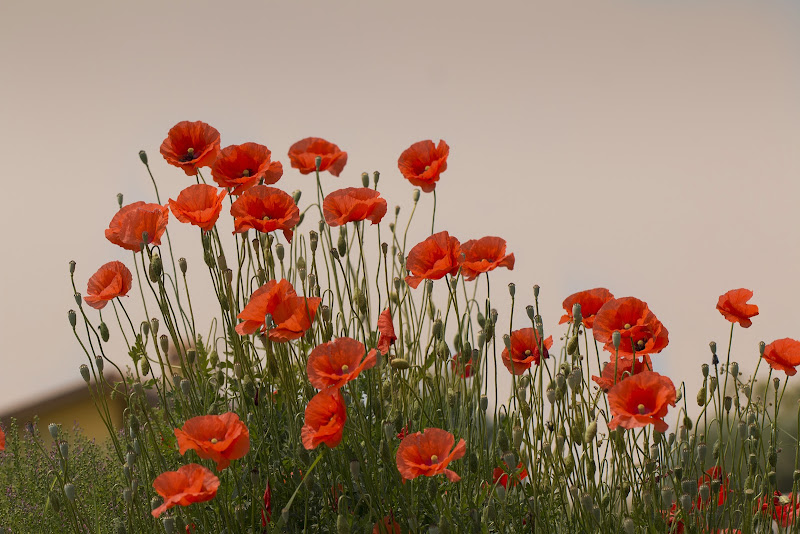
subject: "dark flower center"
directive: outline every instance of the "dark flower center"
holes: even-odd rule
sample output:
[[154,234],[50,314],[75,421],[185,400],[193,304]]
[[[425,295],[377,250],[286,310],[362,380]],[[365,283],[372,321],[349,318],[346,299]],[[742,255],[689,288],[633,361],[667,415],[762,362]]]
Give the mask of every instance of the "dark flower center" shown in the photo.
[[187,162],[191,161],[195,159],[195,153],[194,148],[191,147],[187,149],[186,153],[187,154],[180,158],[181,163],[182,162]]
[[251,172],[249,169],[245,169],[244,171],[243,169],[241,176],[243,177],[247,177],[251,176]]

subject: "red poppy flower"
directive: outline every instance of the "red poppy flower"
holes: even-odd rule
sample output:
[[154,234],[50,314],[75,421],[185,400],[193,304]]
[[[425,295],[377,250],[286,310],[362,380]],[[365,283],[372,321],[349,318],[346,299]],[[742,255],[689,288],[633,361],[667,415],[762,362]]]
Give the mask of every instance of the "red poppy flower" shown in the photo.
[[397,338],[393,325],[390,309],[389,307],[379,315],[377,327],[379,334],[377,349],[383,355],[387,355],[389,352],[390,346],[394,344]]
[[264,184],[274,184],[280,179],[283,173],[282,163],[275,161],[271,161],[271,152],[267,147],[256,143],[249,142],[241,145],[232,145],[223,149],[213,164],[211,169],[212,177],[219,186],[225,188],[232,188],[231,195],[240,195],[246,190],[257,184],[262,180]]
[[505,267],[512,271],[515,263],[514,253],[506,255],[506,242],[503,238],[487,236],[477,240],[470,240],[462,244],[461,247],[464,257],[461,262],[462,273],[466,281],[474,280],[481,273],[485,273],[493,270],[498,267]]
[[750,318],[759,314],[758,305],[748,304],[746,303],[754,295],[750,289],[739,289],[731,290],[720,296],[716,307],[727,320],[733,323],[738,323],[744,328],[749,328],[752,324]]
[[[640,360],[637,356],[634,367],[634,358],[620,358],[615,362],[607,362],[604,366],[600,377],[596,376],[591,377],[605,393],[617,383],[628,377],[648,370],[652,370],[652,362],[649,355],[645,354]],[[616,380],[615,377],[615,367],[616,369]]]
[[278,230],[282,230],[287,241],[291,241],[293,234],[293,228],[300,222],[300,213],[292,197],[279,189],[262,185],[252,187],[246,191],[232,204],[230,212],[234,219],[234,233],[241,233],[251,229],[266,233]]
[[[552,345],[552,335],[541,341],[535,328],[524,328],[512,332],[510,338],[510,350],[506,347],[501,354],[503,363],[512,374],[519,375],[530,368],[532,364],[540,365],[540,359],[547,359],[549,356],[548,350]],[[542,354],[540,356],[540,340],[541,342]]]
[[437,428],[428,428],[423,431],[407,435],[400,444],[396,456],[397,468],[404,480],[410,480],[422,475],[430,477],[443,473],[452,482],[460,481],[461,477],[451,470],[447,469],[449,463],[464,456],[466,449],[465,442],[462,438],[454,448],[455,439],[453,435],[445,430]]
[[372,531],[372,534],[401,534],[401,528],[399,524],[394,520],[393,513],[386,516],[380,521],[375,524]]
[[111,242],[128,250],[140,252],[144,233],[147,232],[147,244],[160,245],[160,239],[167,226],[169,209],[165,206],[138,201],[123,207],[115,214],[105,232],[105,237]]
[[788,338],[782,338],[774,341],[766,346],[762,358],[767,361],[773,369],[784,371],[788,377],[797,374],[796,366],[800,364],[800,341]]
[[[710,485],[713,481],[718,480],[720,483],[720,487],[717,502],[717,506],[722,506],[726,500],[730,491],[729,486],[729,479],[726,475],[723,479],[723,472],[721,466],[714,466],[707,469],[703,475],[698,480],[698,489],[705,484]],[[698,496],[696,507],[698,508],[702,508],[708,505],[711,501],[711,495],[704,503],[702,496]]]
[[387,211],[387,201],[379,196],[381,194],[371,188],[361,188],[347,188],[334,191],[327,195],[323,202],[323,214],[328,225],[334,227],[343,225],[347,223],[368,219],[374,224],[379,223]]
[[159,150],[168,163],[181,168],[188,177],[196,174],[198,168],[212,166],[220,151],[220,134],[216,129],[201,121],[182,121],[171,128],[168,133],[168,137],[164,140]]
[[319,345],[312,350],[307,362],[307,373],[311,384],[318,389],[322,389],[330,387],[339,388],[359,375],[362,370],[373,368],[377,361],[375,348],[367,354],[365,346],[357,340],[347,337],[341,337],[332,341]]
[[98,309],[104,308],[108,302],[118,297],[125,296],[132,287],[132,275],[128,268],[122,263],[118,261],[112,261],[101,266],[98,270],[88,281],[87,290],[87,294],[84,298],[85,302],[93,308]]
[[0,451],[1,451],[5,450],[6,444],[6,437],[5,433],[1,427],[0,429]]
[[261,522],[263,527],[266,527],[267,523],[272,521],[271,516],[272,509],[271,504],[271,488],[268,481],[263,498],[264,507],[261,512]]
[[427,193],[434,190],[441,173],[447,169],[447,160],[449,153],[449,147],[446,142],[441,139],[436,147],[432,140],[424,140],[412,145],[402,153],[398,160],[398,167],[404,177]]
[[150,512],[154,517],[158,517],[167,510],[177,505],[187,506],[193,503],[209,501],[215,497],[220,481],[211,471],[201,465],[192,463],[181,467],[176,471],[164,472],[154,480],[153,486],[157,493],[164,498],[164,503]]
[[204,184],[196,184],[188,187],[179,193],[177,200],[169,199],[169,203],[172,213],[179,221],[197,226],[208,232],[215,224],[221,212],[223,200],[228,193],[223,190],[218,193],[217,188]]
[[559,324],[574,321],[572,312],[574,304],[580,304],[582,320],[583,324],[589,329],[593,328],[595,317],[596,314],[605,303],[615,297],[605,288],[596,288],[590,290],[582,291],[571,295],[564,300],[562,304],[566,314],[561,317]]
[[342,439],[346,416],[346,408],[338,388],[328,388],[315,395],[309,402],[305,411],[305,424],[301,430],[301,438],[305,449],[313,449],[324,443],[331,448],[336,447]]
[[466,362],[462,362],[461,357],[461,353],[457,353],[452,357],[451,365],[453,372],[457,373],[462,378],[466,379],[472,377],[472,365],[473,361],[471,357]]
[[273,324],[269,331],[269,339],[278,343],[300,338],[311,326],[322,298],[314,297],[306,298],[298,296],[290,283],[283,279],[279,281],[271,280],[252,293],[247,305],[237,317],[245,322],[236,325],[236,331],[241,335],[247,335],[252,334],[259,330],[265,334],[265,318],[267,314],[271,315]]
[[291,146],[288,154],[292,167],[298,169],[300,173],[306,175],[316,171],[316,157],[321,157],[319,172],[327,171],[333,175],[338,177],[346,164],[347,160],[347,153],[340,150],[338,146],[320,138],[310,137],[297,142]]
[[408,434],[409,436],[409,424],[411,423],[407,423],[404,427],[401,428],[400,432],[398,432],[396,436],[399,440],[403,440]]
[[450,236],[446,230],[432,235],[411,249],[406,262],[406,268],[411,274],[404,279],[411,288],[417,288],[422,279],[438,280],[448,274],[453,275],[457,273],[459,268],[461,252],[459,240]]
[[642,371],[619,382],[609,390],[607,395],[609,407],[613,415],[612,419],[608,424],[608,429],[613,430],[620,426],[627,429],[643,427],[652,423],[657,431],[664,432],[668,429],[668,424],[662,420],[667,413],[669,405],[676,406],[676,389],[670,379],[652,371]]
[[596,340],[605,344],[604,348],[614,354],[613,331],[619,331],[621,335],[621,343],[619,349],[619,357],[630,357],[634,352],[639,355],[658,353],[668,345],[668,331],[650,310],[646,303],[633,297],[627,297],[618,299],[611,299],[602,306],[595,316],[593,327],[593,333]]
[[768,512],[772,509],[772,518],[783,527],[789,527],[795,524],[800,508],[800,503],[792,492],[785,496],[779,491],[775,490],[771,498],[766,495],[760,500],[761,504],[760,508],[762,512]]
[[[507,488],[509,474],[507,470],[509,466],[504,462],[505,468],[501,466],[495,467],[492,474],[493,478],[493,484],[499,484],[505,488]],[[521,461],[512,473],[513,479],[512,485],[515,486],[523,479],[527,478],[528,474]]]
[[221,415],[208,415],[195,417],[186,421],[182,429],[175,429],[174,433],[177,439],[180,455],[184,454],[191,449],[196,451],[199,458],[215,460],[217,470],[226,469],[232,460],[240,459],[246,455],[250,447],[249,430],[236,413],[229,412]]

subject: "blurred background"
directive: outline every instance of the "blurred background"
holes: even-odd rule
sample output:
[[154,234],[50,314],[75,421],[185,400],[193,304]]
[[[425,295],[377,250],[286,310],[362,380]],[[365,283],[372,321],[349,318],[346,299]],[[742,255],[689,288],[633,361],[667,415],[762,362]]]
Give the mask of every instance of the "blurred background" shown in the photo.
[[[361,172],[381,171],[381,193],[408,216],[413,187],[401,177],[396,164],[399,154],[416,140],[445,138],[452,151],[438,188],[437,230],[447,229],[461,240],[499,234],[517,258],[516,270],[493,274],[495,306],[508,321],[507,282],[516,281],[520,311],[533,300],[531,286],[539,283],[545,328],[561,347],[561,301],[575,291],[601,286],[646,301],[671,334],[669,348],[653,358],[656,370],[687,384],[690,400],[700,384],[699,364],[710,361],[709,340],[717,340],[724,361],[730,324],[714,309],[719,295],[732,288],[749,287],[761,312],[749,330],[735,329],[732,355],[746,376],[756,367],[759,341],[800,336],[798,297],[800,165],[800,4],[789,2],[520,1],[286,2],[73,2],[0,2],[0,155],[3,185],[0,332],[3,371],[0,375],[0,416],[41,414],[43,423],[79,420],[85,389],[77,367],[86,360],[68,325],[66,311],[74,306],[67,261],[77,260],[76,282],[81,293],[97,267],[116,258],[130,264],[130,254],[106,241],[103,232],[117,208],[116,193],[124,193],[125,203],[156,198],[137,151],[146,149],[164,202],[192,182],[180,170],[167,165],[157,151],[169,128],[181,120],[204,120],[222,132],[222,146],[252,141],[267,145],[287,169],[279,187],[306,192],[300,208],[312,201],[314,180],[290,169],[286,152],[295,141],[308,136],[325,137],[350,154],[341,178],[323,177],[325,190],[359,185]],[[189,282],[201,292],[194,310],[213,304],[196,231],[171,221],[174,254],[189,258]],[[431,196],[424,194],[408,242],[415,243],[429,235]],[[129,358],[121,348],[112,358],[124,366]],[[528,323],[520,312],[516,329]]]

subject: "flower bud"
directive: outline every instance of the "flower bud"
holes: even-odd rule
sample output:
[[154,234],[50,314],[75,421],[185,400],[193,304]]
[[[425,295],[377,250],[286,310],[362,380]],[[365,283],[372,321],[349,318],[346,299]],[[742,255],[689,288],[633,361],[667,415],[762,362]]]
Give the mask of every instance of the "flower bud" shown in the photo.
[[123,202],[123,195],[122,193],[118,193],[116,196],[119,208],[122,208]]
[[76,327],[77,319],[76,312],[73,310],[69,310],[68,313],[68,319],[70,324],[73,329]]
[[48,426],[48,430],[53,440],[57,440],[59,431],[58,425],[54,423],[50,423]]
[[717,345],[715,341],[711,341],[709,344],[710,349],[712,354],[716,354],[717,350]]
[[693,501],[690,495],[689,495],[685,493],[681,496],[680,501],[681,506],[688,514],[691,509]]
[[66,458],[68,457],[69,449],[69,445],[66,441],[62,441],[59,445],[59,449],[62,457]]
[[80,373],[85,382],[89,383],[90,381],[90,372],[88,366],[85,364],[83,364],[79,367]]
[[161,275],[163,271],[163,265],[160,256],[154,253],[150,260],[150,266],[149,264],[148,274],[150,281],[154,283],[158,283],[160,279]]
[[173,517],[169,517],[169,516],[162,519],[162,523],[166,534],[173,534],[175,527],[175,521]]
[[619,331],[614,331],[612,334],[612,340],[614,348],[617,350],[619,349],[621,342],[621,335]]
[[567,354],[571,356],[576,354],[579,349],[579,343],[577,335],[574,335],[570,337],[566,347]]
[[706,400],[707,400],[706,389],[707,388],[703,387],[698,391],[697,398],[697,402],[698,406],[702,407],[705,406]]
[[738,377],[739,371],[739,366],[738,362],[731,362],[729,367],[728,370],[729,374],[733,376],[734,378]]
[[509,292],[512,299],[515,297],[515,284],[513,283],[509,283],[508,286]]
[[95,364],[98,371],[98,372],[102,373],[104,368],[104,362],[102,357],[100,356],[96,356],[95,359]]
[[779,388],[780,384],[780,380],[778,377],[774,377],[776,378],[773,378],[773,383],[774,389],[777,391]]
[[403,358],[393,358],[390,364],[393,369],[398,370],[407,370],[410,366],[409,362]]
[[597,420],[590,422],[584,434],[584,443],[591,444],[594,440],[596,436],[597,432]]
[[759,342],[759,353],[762,358],[765,351],[765,347],[766,345],[764,341],[760,341],[762,342]]
[[163,334],[159,337],[159,339],[160,347],[163,353],[168,353],[169,349],[169,341],[167,336]]
[[591,495],[588,493],[584,492],[581,496],[580,498],[580,502],[582,507],[587,510],[591,510],[593,506],[593,501]]
[[147,375],[150,371],[150,366],[149,362],[147,358],[143,358],[141,361],[141,370],[143,375]]
[[70,502],[74,502],[76,497],[76,491],[75,487],[72,483],[68,483],[64,485],[64,492],[66,496],[69,500]]
[[625,534],[634,534],[635,532],[635,524],[633,520],[629,517],[623,520],[623,528],[625,532]]
[[420,190],[418,189],[414,189],[412,196],[413,202],[416,203],[419,201],[420,195]]
[[488,408],[488,398],[485,394],[480,396],[479,404],[481,411],[486,412]]

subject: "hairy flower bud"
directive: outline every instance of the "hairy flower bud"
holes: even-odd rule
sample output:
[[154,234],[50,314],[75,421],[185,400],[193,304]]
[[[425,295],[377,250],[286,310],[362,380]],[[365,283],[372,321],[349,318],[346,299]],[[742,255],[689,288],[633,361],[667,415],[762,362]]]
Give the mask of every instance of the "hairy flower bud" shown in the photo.
[[69,501],[74,502],[76,497],[76,490],[75,486],[71,483],[68,483],[64,485],[64,492],[66,496]]
[[76,312],[73,310],[69,310],[68,313],[68,319],[70,324],[73,329],[75,328],[77,323],[77,319]]

